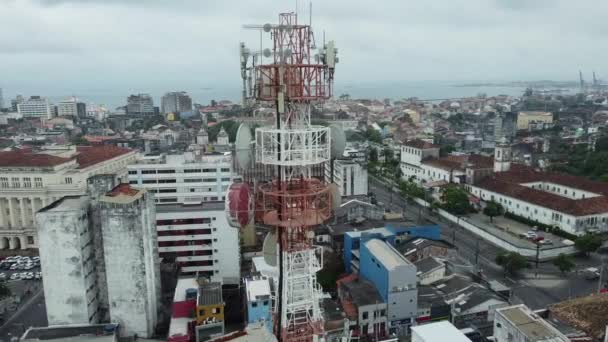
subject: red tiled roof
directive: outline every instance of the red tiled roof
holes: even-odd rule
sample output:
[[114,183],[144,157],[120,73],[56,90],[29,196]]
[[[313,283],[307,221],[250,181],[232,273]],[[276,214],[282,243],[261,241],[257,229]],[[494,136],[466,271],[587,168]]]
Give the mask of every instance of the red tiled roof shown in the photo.
[[593,197],[582,199],[572,199],[540,190],[530,188],[513,182],[509,182],[502,180],[501,173],[497,176],[483,180],[475,185],[481,188],[510,197],[568,214],[576,216],[584,216],[608,212],[608,198],[604,196]]
[[102,145],[100,146],[81,146],[77,147],[77,161],[79,165],[79,168],[83,169],[102,162],[109,160],[128,153],[132,151],[132,150],[125,148],[118,147],[110,145]]
[[405,142],[404,145],[416,148],[421,149],[438,148],[438,146],[428,142],[418,139],[413,139],[415,140],[410,140]]
[[0,167],[53,167],[70,161],[70,159],[41,153],[32,153],[31,149],[30,149],[16,151],[0,152]]
[[469,155],[450,155],[445,157],[439,158],[428,159],[422,162],[425,164],[433,166],[447,170],[460,170],[464,171],[468,167],[475,169],[489,168],[493,168],[493,158],[475,154]]
[[133,196],[139,193],[139,190],[131,187],[128,183],[121,183],[106,194],[108,196],[112,197],[117,196],[123,194],[121,195]]

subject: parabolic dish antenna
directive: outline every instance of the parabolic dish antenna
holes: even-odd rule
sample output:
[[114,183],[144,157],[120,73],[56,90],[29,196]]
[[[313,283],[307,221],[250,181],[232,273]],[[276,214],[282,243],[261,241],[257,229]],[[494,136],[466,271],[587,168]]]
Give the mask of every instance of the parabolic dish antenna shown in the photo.
[[329,185],[330,191],[332,198],[332,208],[334,211],[338,209],[341,206],[342,202],[340,191],[338,185],[334,183],[333,183]]
[[271,56],[272,53],[270,49],[268,48],[267,48],[263,50],[263,56],[267,58]]
[[331,143],[331,158],[337,158],[342,156],[344,152],[346,145],[346,137],[343,129],[339,126],[335,125],[330,125]]
[[241,124],[238,129],[235,141],[235,148],[236,160],[240,168],[248,168],[251,162],[252,149],[251,146],[253,140],[250,127],[246,124]]
[[277,266],[277,236],[275,231],[270,231],[266,236],[263,243],[263,251],[262,249],[264,260],[268,265],[273,266]]
[[267,23],[263,25],[263,28],[264,32],[270,32],[272,28],[272,25],[269,23]]

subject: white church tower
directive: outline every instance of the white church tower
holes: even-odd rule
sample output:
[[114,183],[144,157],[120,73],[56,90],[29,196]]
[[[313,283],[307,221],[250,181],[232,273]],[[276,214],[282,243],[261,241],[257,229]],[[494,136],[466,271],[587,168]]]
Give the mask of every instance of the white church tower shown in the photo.
[[494,172],[505,172],[510,170],[511,158],[511,149],[510,145],[504,136],[495,146],[494,159]]

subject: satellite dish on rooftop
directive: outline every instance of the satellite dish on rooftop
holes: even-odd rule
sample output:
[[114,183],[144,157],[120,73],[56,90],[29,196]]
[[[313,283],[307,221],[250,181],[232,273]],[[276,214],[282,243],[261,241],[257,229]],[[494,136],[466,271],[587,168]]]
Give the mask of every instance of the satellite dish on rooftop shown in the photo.
[[249,125],[243,123],[239,127],[237,131],[235,142],[235,154],[237,163],[239,167],[244,168],[250,167],[251,159],[252,150],[251,146],[253,139]]
[[267,23],[263,25],[263,28],[264,32],[270,32],[272,28],[272,25],[269,23]]
[[270,231],[266,236],[263,243],[263,249],[262,249],[264,260],[268,265],[273,266],[277,266],[277,235],[275,231]]
[[263,56],[268,58],[269,57],[270,57],[272,53],[270,49],[268,48],[267,48],[263,50]]
[[346,145],[346,137],[343,129],[339,126],[335,125],[330,125],[331,145],[331,157],[334,158],[340,157],[343,155]]

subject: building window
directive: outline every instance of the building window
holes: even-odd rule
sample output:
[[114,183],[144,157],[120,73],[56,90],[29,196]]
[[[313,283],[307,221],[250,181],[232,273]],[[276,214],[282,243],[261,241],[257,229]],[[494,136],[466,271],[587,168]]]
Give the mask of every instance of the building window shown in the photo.
[[144,170],[143,169],[142,174],[156,174],[156,170]]
[[230,168],[221,168],[221,172],[230,172]]
[[230,180],[229,176],[228,178],[222,178],[221,181],[224,182],[230,181]]
[[32,236],[27,236],[27,243],[31,245],[32,244],[34,244],[34,237]]
[[185,168],[184,173],[200,173],[201,171],[201,169],[186,169]]
[[65,180],[65,184],[72,184],[72,178],[70,177],[66,177]]
[[15,188],[20,188],[20,183],[19,178],[15,177],[13,177],[12,180],[12,187]]
[[31,182],[31,178],[27,177],[25,177],[24,179],[23,177],[24,187],[25,188],[31,188],[32,186]]
[[368,312],[363,312],[362,315],[362,319],[368,319]]
[[269,302],[266,300],[267,301],[263,301],[263,305],[266,306],[268,306]]
[[7,177],[0,177],[0,186],[4,188],[8,188],[9,186],[9,182]]
[[42,178],[40,177],[35,177],[34,179],[35,183],[35,187],[38,188],[42,188],[43,186]]
[[128,174],[131,175],[136,175],[137,173],[137,171],[135,170],[132,170],[128,171]]
[[207,169],[202,169],[202,172],[206,173],[210,173],[217,172],[217,169],[213,169],[205,168]]
[[252,307],[255,307],[253,308],[257,307],[257,303],[255,302],[253,302],[252,305]]
[[160,174],[174,174],[175,172],[175,170],[171,169],[167,169],[169,170],[157,170],[157,173]]

